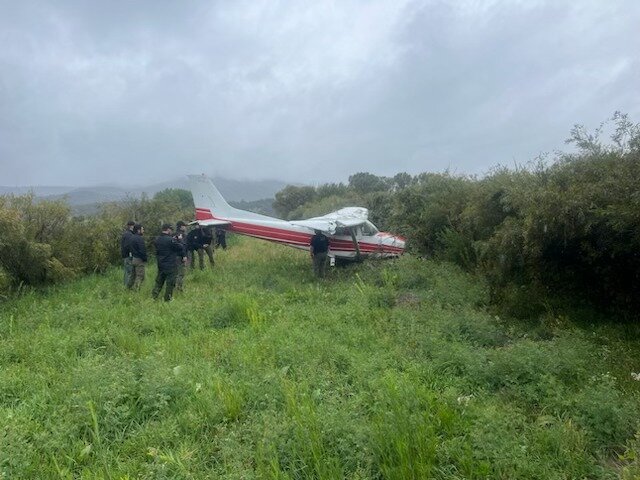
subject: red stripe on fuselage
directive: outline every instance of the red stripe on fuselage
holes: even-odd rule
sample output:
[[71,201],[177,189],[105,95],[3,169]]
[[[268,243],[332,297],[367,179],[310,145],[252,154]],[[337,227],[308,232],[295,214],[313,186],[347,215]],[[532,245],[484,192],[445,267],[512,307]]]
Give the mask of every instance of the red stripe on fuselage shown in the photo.
[[[220,220],[230,222],[229,231],[295,247],[305,247],[309,246],[312,235],[302,232],[298,232],[286,229],[237,221],[215,217],[209,209],[201,208],[196,208],[196,220]],[[400,247],[382,244],[374,244],[358,241],[359,249],[361,253],[369,254],[374,253],[399,254],[403,253],[404,249]],[[352,240],[342,239],[338,239],[334,237],[330,237],[330,250],[340,252],[355,252],[356,250]]]

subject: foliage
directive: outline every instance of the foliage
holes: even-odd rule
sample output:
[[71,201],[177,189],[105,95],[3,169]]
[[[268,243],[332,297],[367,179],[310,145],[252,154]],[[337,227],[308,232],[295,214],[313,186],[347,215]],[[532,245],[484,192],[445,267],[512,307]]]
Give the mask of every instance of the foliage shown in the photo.
[[20,196],[0,196],[0,294],[26,286],[38,286],[54,284],[81,274],[106,271],[108,267],[120,262],[120,237],[123,225],[130,219],[145,225],[148,239],[160,233],[161,223],[191,218],[193,214],[193,202],[189,191],[174,189],[167,189],[157,193],[151,200],[144,195],[140,198],[131,198],[121,203],[105,204],[98,215],[72,217],[70,208],[63,200],[49,201],[35,199],[32,194]]
[[[508,311],[526,316],[537,315],[554,296],[570,298],[573,302],[590,301],[602,307],[629,313],[640,309],[640,297],[636,294],[640,286],[640,187],[640,125],[630,121],[627,115],[617,112],[592,134],[578,124],[573,129],[567,142],[578,147],[575,153],[559,154],[552,162],[543,157],[524,168],[497,167],[481,178],[445,173],[398,174],[391,178],[360,172],[350,176],[348,185],[328,184],[317,187],[288,187],[276,195],[276,207],[285,218],[316,216],[347,206],[360,205],[369,208],[370,219],[382,229],[396,232],[407,237],[409,250],[419,254],[454,262],[468,270],[482,272],[489,281],[493,300]],[[611,131],[609,144],[600,139],[604,131]]]
[[282,218],[289,219],[291,213],[297,208],[309,202],[313,201],[316,197],[316,193],[314,187],[288,185],[282,190],[276,193],[273,205],[274,209]]

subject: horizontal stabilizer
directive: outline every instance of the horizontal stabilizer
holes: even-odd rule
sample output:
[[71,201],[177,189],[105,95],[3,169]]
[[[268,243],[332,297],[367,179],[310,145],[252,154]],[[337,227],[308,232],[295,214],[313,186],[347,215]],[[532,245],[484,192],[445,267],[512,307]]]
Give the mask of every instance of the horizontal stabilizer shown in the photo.
[[230,221],[222,220],[196,220],[188,223],[191,225],[212,226],[219,226],[230,225],[231,223]]

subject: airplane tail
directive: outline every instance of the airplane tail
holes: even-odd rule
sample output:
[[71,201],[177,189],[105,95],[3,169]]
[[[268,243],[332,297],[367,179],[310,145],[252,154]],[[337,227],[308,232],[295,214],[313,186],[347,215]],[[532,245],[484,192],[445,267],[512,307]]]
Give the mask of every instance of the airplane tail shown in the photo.
[[238,210],[229,205],[214,185],[210,178],[204,175],[190,175],[188,176],[196,212],[196,220],[200,221],[218,219],[223,219],[234,216],[234,214]]

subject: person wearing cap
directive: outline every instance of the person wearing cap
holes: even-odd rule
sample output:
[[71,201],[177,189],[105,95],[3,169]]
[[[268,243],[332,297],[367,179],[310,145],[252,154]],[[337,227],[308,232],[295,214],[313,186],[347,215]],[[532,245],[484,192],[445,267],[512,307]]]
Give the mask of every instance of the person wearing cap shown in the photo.
[[187,240],[186,223],[182,221],[178,221],[176,224],[176,231],[173,237],[176,242],[181,244],[183,247],[185,255],[184,257],[176,256],[176,263],[177,271],[175,287],[178,291],[183,291],[184,282],[184,278],[186,271],[186,266],[188,261],[187,248]]
[[135,224],[135,221],[128,221],[125,227],[121,236],[120,244],[121,250],[121,256],[123,260],[124,272],[124,286],[127,287],[129,283],[129,280],[133,272],[132,262],[132,258],[128,243],[133,233],[132,231]]
[[312,258],[314,274],[320,278],[324,277],[326,272],[326,268],[329,246],[329,239],[319,230],[315,230],[313,235],[310,240],[310,254]]
[[144,232],[144,227],[140,224],[135,224],[132,231],[132,234],[127,243],[132,258],[131,261],[133,271],[127,286],[130,289],[139,290],[141,284],[145,278],[145,267],[147,260],[146,246],[143,238]]
[[172,226],[169,224],[162,224],[162,234],[155,238],[154,242],[158,267],[158,272],[152,294],[153,299],[158,298],[163,287],[166,283],[164,298],[165,301],[171,301],[175,285],[177,273],[177,262],[179,257],[184,262],[186,262],[186,253],[183,245],[175,240],[172,235]]

